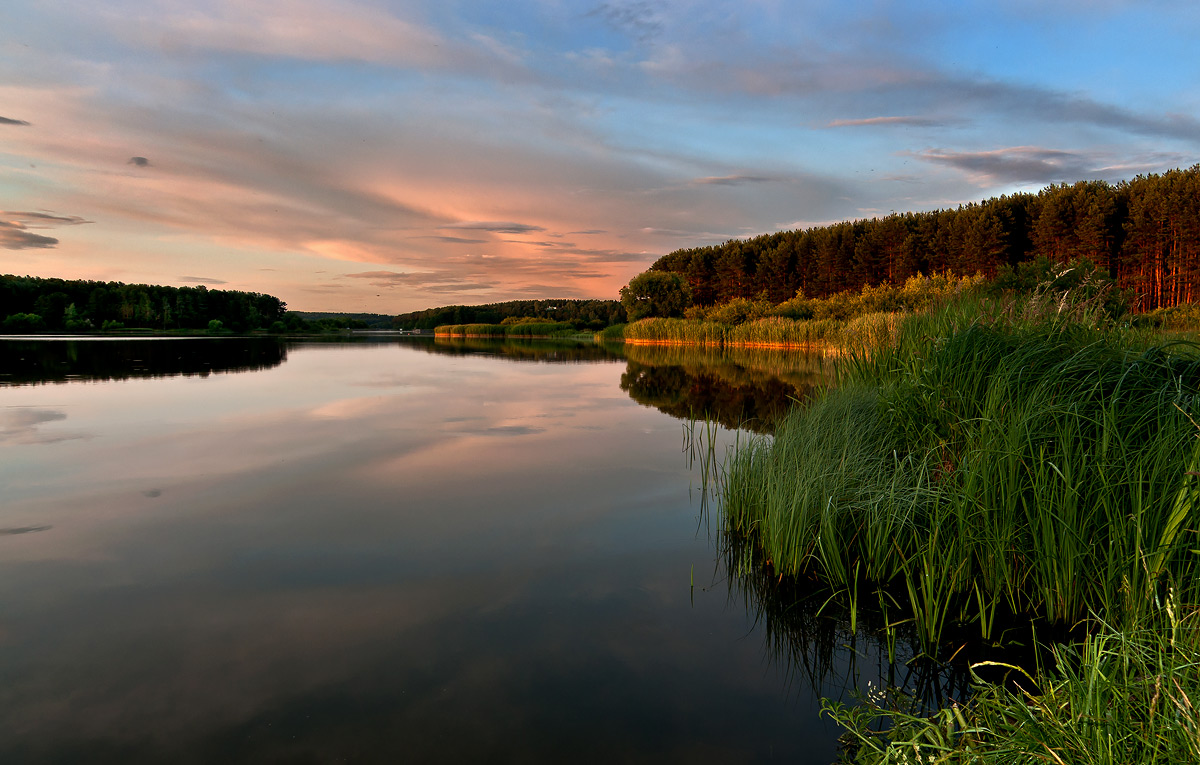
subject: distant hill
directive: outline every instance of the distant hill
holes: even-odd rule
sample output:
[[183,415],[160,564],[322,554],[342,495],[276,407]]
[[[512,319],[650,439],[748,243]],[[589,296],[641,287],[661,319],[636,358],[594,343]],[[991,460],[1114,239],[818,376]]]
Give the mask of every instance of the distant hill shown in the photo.
[[324,319],[345,319],[362,322],[372,329],[391,329],[393,325],[393,317],[389,315],[372,313],[356,313],[289,311],[289,313],[298,316],[306,321],[315,322]]
[[472,306],[456,305],[433,308],[398,315],[392,319],[392,326],[399,329],[432,329],[441,325],[478,323],[487,324],[499,324],[504,318],[517,317],[528,317],[560,322],[571,322],[581,329],[598,329],[625,321],[625,310],[618,300],[574,299],[550,299],[546,300],[519,300]]

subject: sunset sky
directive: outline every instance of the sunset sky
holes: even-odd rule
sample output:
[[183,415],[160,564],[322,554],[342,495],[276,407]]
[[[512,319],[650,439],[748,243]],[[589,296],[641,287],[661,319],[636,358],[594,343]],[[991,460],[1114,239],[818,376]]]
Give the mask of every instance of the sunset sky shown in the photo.
[[394,313],[445,304],[548,297],[612,297],[635,274],[670,250],[833,221],[939,208],[1064,181],[1125,178],[1200,163],[1200,4],[1192,0],[1016,0],[944,3],[753,0],[428,0],[104,0],[7,0],[0,12],[0,273],[241,289],[276,294],[293,309]]

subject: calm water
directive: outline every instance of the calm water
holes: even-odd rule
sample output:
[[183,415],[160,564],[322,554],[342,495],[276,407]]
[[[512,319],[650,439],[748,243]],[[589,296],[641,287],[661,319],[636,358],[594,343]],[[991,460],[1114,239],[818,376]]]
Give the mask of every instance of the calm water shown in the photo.
[[[322,343],[260,340],[0,341],[0,762],[563,762],[831,762],[838,730],[820,719],[818,693],[835,696],[856,672],[845,629],[829,618],[813,639],[757,581],[729,575],[716,521],[701,511],[699,468],[688,463],[680,417],[704,408],[726,423],[751,419],[759,430],[824,373],[819,361],[743,360],[631,349],[629,359],[594,346],[439,344],[427,340]],[[859,665],[878,664],[874,650],[857,645]]]

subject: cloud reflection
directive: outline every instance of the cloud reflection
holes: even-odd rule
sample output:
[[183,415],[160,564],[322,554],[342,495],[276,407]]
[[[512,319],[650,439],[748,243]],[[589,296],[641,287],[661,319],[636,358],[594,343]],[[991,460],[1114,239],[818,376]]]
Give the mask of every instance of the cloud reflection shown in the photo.
[[0,443],[5,442],[20,444],[46,444],[64,441],[92,438],[91,434],[60,432],[46,432],[40,429],[42,425],[67,419],[66,411],[17,407],[7,407],[0,411]]

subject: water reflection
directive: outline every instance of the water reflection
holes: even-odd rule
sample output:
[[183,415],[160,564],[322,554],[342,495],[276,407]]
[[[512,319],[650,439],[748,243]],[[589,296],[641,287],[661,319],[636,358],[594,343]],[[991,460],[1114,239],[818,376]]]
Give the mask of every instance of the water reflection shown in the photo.
[[486,355],[500,357],[508,360],[553,363],[569,363],[611,361],[621,359],[620,346],[608,346],[587,341],[526,338],[491,339],[485,338],[455,338],[440,336],[428,341],[415,343],[413,347],[432,353],[458,356],[475,355]]
[[18,385],[163,377],[180,375],[205,376],[215,373],[263,370],[278,366],[286,360],[286,346],[275,337],[256,338],[72,339],[50,340],[0,340],[0,385]]
[[[491,762],[832,761],[834,735],[810,695],[787,695],[781,670],[764,665],[758,630],[744,608],[731,608],[724,587],[698,587],[715,564],[711,540],[696,530],[696,510],[679,452],[680,423],[633,401],[617,387],[625,363],[497,363],[503,359],[562,360],[562,347],[443,354],[424,344],[372,341],[342,343],[286,342],[286,361],[251,374],[128,378],[74,386],[7,385],[0,393],[15,435],[0,448],[0,575],[0,762],[270,762],[274,761]],[[93,438],[54,441],[69,427]]]
[[683,346],[656,346],[635,345],[624,348],[629,363],[619,385],[636,401],[683,420],[710,419],[730,429],[742,428],[760,433],[772,433],[775,424],[792,406],[832,380],[834,372],[833,362],[817,354],[763,349],[718,349]]
[[842,598],[831,599],[831,592],[816,581],[803,577],[778,577],[764,561],[755,543],[742,538],[723,534],[721,544],[728,572],[730,597],[744,605],[762,631],[764,651],[789,678],[793,686],[823,697],[849,702],[870,684],[901,690],[923,707],[936,708],[949,702],[966,700],[970,692],[971,675],[965,663],[939,663],[924,659],[916,633],[908,623],[895,626],[889,639],[886,626],[902,620],[899,607],[890,614],[876,604],[860,602],[855,617],[856,630],[851,628],[851,616]]

